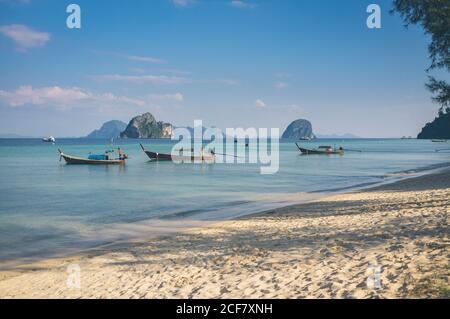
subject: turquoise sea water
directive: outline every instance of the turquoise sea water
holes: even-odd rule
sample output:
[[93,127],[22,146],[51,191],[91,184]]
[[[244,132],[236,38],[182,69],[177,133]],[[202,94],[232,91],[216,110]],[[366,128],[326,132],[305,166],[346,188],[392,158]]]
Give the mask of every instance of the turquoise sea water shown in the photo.
[[301,156],[292,141],[282,141],[280,145],[280,168],[278,173],[273,175],[260,175],[260,165],[236,164],[176,164],[169,162],[150,162],[137,143],[142,142],[150,149],[161,152],[170,152],[173,142],[162,140],[121,140],[116,142],[130,157],[125,166],[111,166],[67,165],[59,160],[58,147],[68,154],[86,157],[89,152],[100,153],[109,148],[109,140],[59,139],[56,145],[43,143],[38,139],[0,139],[0,260],[60,255],[107,243],[139,237],[151,237],[154,228],[145,228],[152,221],[169,221],[173,226],[182,227],[193,220],[217,220],[230,218],[308,199],[325,192],[344,190],[356,186],[368,185],[404,176],[404,172],[437,166],[449,162],[450,152],[434,152],[438,148],[450,148],[449,144],[434,143],[426,140],[366,139],[346,140],[319,140],[301,143],[306,146],[335,145],[364,152],[348,152],[343,156]]

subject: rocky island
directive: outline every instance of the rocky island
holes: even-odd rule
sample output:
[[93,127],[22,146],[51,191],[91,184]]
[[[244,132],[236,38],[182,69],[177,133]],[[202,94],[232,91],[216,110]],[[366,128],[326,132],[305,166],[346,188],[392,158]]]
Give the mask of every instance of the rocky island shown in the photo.
[[143,138],[171,138],[173,128],[172,124],[160,121],[156,121],[155,117],[151,113],[147,113],[134,117],[129,123],[125,129],[120,135],[121,138],[134,138],[138,139]]
[[282,135],[282,138],[291,139],[313,139],[316,137],[315,136],[312,129],[312,125],[308,120],[302,119],[298,119],[294,121],[293,121],[286,129]]

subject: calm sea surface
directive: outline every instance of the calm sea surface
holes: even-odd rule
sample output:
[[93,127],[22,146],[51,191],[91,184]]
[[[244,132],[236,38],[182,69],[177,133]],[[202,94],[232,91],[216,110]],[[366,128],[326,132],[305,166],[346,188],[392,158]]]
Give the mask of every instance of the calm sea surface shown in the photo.
[[306,146],[335,145],[364,152],[348,152],[343,156],[301,156],[292,141],[282,141],[280,145],[280,168],[278,173],[273,175],[260,175],[260,165],[228,164],[176,164],[169,162],[150,162],[137,143],[142,142],[150,149],[160,152],[170,152],[173,142],[161,140],[121,140],[116,142],[130,157],[125,166],[84,166],[68,165],[59,161],[58,147],[68,154],[86,157],[89,152],[100,153],[111,147],[108,140],[68,139],[58,139],[56,145],[42,143],[39,139],[0,139],[0,260],[38,257],[64,254],[123,240],[150,237],[158,231],[154,226],[159,223],[182,227],[193,221],[221,220],[307,200],[325,192],[344,190],[352,187],[372,184],[404,176],[407,171],[417,171],[450,162],[450,152],[435,152],[440,148],[450,148],[450,144],[436,143],[425,140],[368,139],[342,140],[320,140],[302,143]]

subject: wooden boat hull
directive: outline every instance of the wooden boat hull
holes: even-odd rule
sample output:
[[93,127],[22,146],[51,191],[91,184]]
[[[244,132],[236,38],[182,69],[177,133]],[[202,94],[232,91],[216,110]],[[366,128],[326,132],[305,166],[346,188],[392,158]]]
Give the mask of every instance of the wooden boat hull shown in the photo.
[[170,154],[159,153],[146,150],[142,144],[140,144],[141,147],[143,151],[150,159],[150,160],[163,161],[187,162],[211,162],[215,160],[215,156],[211,155],[201,156],[188,156],[178,155],[174,156]]
[[308,149],[300,148],[301,153],[307,155],[339,155],[343,154],[343,151],[324,151],[312,150]]
[[309,149],[303,148],[296,144],[302,155],[342,155],[344,154],[344,150],[331,150],[333,151],[327,150],[323,150],[325,151],[314,149]]
[[94,160],[78,157],[72,156],[65,154],[60,150],[59,149],[60,155],[60,160],[64,159],[67,164],[78,165],[88,164],[91,165],[121,165],[125,164],[125,160],[121,159],[101,160]]

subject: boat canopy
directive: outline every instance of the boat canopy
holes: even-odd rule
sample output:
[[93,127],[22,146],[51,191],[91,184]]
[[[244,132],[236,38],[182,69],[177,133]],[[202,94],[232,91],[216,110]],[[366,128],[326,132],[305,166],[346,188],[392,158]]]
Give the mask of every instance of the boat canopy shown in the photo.
[[106,156],[103,154],[90,154],[88,157],[89,160],[106,160]]

